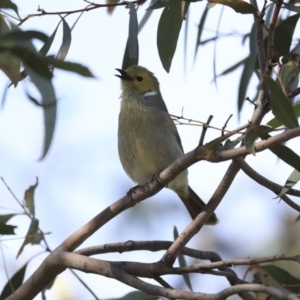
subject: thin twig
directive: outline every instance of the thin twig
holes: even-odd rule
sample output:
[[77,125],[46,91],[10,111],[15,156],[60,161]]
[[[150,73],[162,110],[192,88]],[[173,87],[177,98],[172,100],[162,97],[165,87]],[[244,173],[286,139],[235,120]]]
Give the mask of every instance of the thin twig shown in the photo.
[[[93,10],[98,8],[107,7],[126,6],[130,3],[127,1],[124,1],[116,3],[98,4],[94,3],[90,4],[84,8],[75,10],[66,11],[48,12],[43,9],[39,7],[38,8],[37,10],[39,13],[27,15],[25,18],[21,19],[18,25],[19,26],[23,24],[24,22],[33,17],[39,17],[47,15],[59,15],[57,16],[64,15],[64,17],[65,17],[72,14],[85,12]],[[145,0],[137,0],[130,2],[137,5],[141,5],[147,1]]]
[[233,114],[230,114],[223,127],[222,128],[222,134],[220,135],[224,136],[224,132],[230,119],[232,118]]
[[208,119],[205,125],[203,125],[203,126],[201,134],[199,141],[199,144],[197,145],[201,146],[203,145],[206,132],[207,132],[208,127],[210,123],[213,118],[213,117],[211,114],[208,118]]

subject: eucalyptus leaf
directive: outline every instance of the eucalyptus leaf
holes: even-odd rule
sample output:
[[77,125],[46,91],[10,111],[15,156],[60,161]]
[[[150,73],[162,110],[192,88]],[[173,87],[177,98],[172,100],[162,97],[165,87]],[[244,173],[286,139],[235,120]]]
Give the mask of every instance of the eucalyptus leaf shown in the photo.
[[0,8],[6,9],[10,9],[14,10],[17,15],[19,18],[20,19],[22,18],[19,16],[18,9],[17,5],[10,0],[0,0]]
[[194,55],[194,63],[197,55],[198,49],[201,44],[201,39],[204,27],[205,22],[208,14],[208,8],[205,8],[201,16],[200,21],[198,27],[197,37],[196,41],[196,45]]
[[295,169],[294,169],[286,181],[283,188],[282,189],[278,195],[278,197],[280,197],[288,192],[295,184],[299,182],[300,178],[300,172]]
[[57,59],[62,60],[64,60],[66,57],[68,53],[71,43],[72,39],[71,34],[71,30],[68,24],[62,16],[61,18],[63,25],[63,32],[62,43],[59,50],[57,55]]
[[151,10],[163,8],[166,6],[166,1],[164,0],[158,0],[151,2],[150,6],[146,9],[150,11]]
[[240,0],[210,0],[209,3],[210,4],[221,4],[229,7],[233,9],[238,13],[245,14],[252,14],[256,12],[257,10],[254,6],[244,1]]
[[50,49],[54,40],[56,34],[59,26],[61,22],[59,22],[57,26],[51,35],[45,42],[41,49],[40,48],[39,52],[42,56],[46,56]]
[[293,109],[292,105],[290,101],[285,94],[280,86],[270,77],[266,75],[263,75],[263,78],[266,82],[267,83],[270,90],[271,98],[272,111],[275,117],[279,120],[288,128],[294,128],[299,126],[298,121]]
[[70,71],[78,74],[82,76],[89,77],[94,77],[94,76],[88,68],[80,64],[66,61],[61,61],[63,60],[56,59],[52,56],[47,56],[44,61],[49,65],[53,67],[67,71]]
[[244,101],[249,83],[254,71],[257,52],[256,41],[256,28],[254,23],[253,25],[250,34],[249,51],[249,55],[245,60],[245,62],[241,78],[239,85],[238,96],[238,111],[240,112],[245,101]]
[[13,217],[17,215],[18,214],[6,214],[4,215],[0,215],[0,235],[14,235],[15,233],[14,231],[17,226],[11,225],[7,225],[6,223]]
[[[283,123],[279,120],[276,118],[274,118],[269,121],[268,121],[267,125],[272,127],[273,128],[277,128],[283,125]],[[300,103],[296,103],[296,104],[292,106],[294,112],[297,118],[300,117]]]
[[10,296],[10,295],[22,285],[24,278],[26,270],[28,263],[26,263],[23,267],[18,270],[8,281],[5,285],[2,291],[0,296],[0,300],[3,300]]
[[38,75],[35,71],[25,64],[25,70],[39,91],[42,97],[42,105],[44,106],[43,110],[44,114],[44,142],[42,154],[40,159],[43,159],[45,157],[49,150],[54,133],[55,127],[57,110],[56,99],[55,93],[53,85],[51,81]]
[[[287,56],[290,52],[290,50],[292,42],[295,29],[300,16],[299,14],[295,14],[295,15],[289,17],[283,20],[280,24],[276,26],[275,30],[274,39],[274,51],[276,51],[280,57],[283,56]],[[265,45],[265,49],[267,49],[268,43],[268,36],[266,36],[264,40]]]
[[289,272],[277,266],[273,265],[268,265],[266,266],[260,266],[260,267],[263,271],[267,272],[269,276],[270,276],[285,289],[286,289],[293,293],[298,294],[300,293],[300,279],[295,277]]
[[[281,144],[279,145],[273,146],[269,148],[270,151],[274,153],[277,157],[300,172],[300,158],[294,151],[287,147]],[[252,128],[257,134],[261,139],[267,139],[271,137],[264,129],[264,126],[255,126],[257,127],[252,126]]]
[[[182,13],[181,8],[182,0],[173,0],[167,2],[166,6],[163,11],[159,21],[157,33],[157,44],[159,56],[162,64],[167,73],[169,72],[176,49],[178,39],[182,24]],[[185,9],[188,10],[188,4]]]
[[130,2],[129,3],[129,9],[130,13],[129,26],[128,45],[128,49],[129,57],[132,59],[136,59],[138,56],[138,23],[137,14],[134,3]]
[[17,257],[18,259],[19,255],[23,252],[25,246],[29,244],[39,244],[42,238],[41,234],[38,231],[39,222],[38,219],[32,219],[27,233],[25,239],[18,252]]
[[35,190],[38,185],[38,178],[36,178],[36,183],[28,188],[25,192],[24,197],[25,204],[27,209],[28,209],[30,213],[34,218],[35,214],[35,209],[34,198],[34,194]]
[[[255,155],[255,142],[259,137],[259,136],[256,131],[256,127],[252,128],[250,126],[250,128],[245,135],[244,139],[244,143],[246,148],[251,154]],[[258,127],[265,132],[271,132],[272,130],[273,129],[267,126],[261,125]]]

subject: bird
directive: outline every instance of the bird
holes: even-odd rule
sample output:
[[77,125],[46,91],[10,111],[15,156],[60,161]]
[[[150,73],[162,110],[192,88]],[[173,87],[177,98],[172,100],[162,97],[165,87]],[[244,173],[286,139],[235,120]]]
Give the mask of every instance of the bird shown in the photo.
[[[125,70],[119,69],[115,69],[121,74],[115,75],[121,79],[121,101],[118,125],[118,151],[120,160],[124,170],[131,179],[139,185],[143,185],[151,181],[154,175],[162,171],[176,160],[184,155],[183,149],[177,128],[169,114],[167,108],[160,91],[160,85],[158,80],[151,71],[141,66],[133,65]],[[188,171],[185,170],[169,183],[167,187],[175,192],[183,202],[192,218],[194,220],[206,205],[188,184]],[[219,221],[214,213],[205,224],[210,225],[214,225]]]

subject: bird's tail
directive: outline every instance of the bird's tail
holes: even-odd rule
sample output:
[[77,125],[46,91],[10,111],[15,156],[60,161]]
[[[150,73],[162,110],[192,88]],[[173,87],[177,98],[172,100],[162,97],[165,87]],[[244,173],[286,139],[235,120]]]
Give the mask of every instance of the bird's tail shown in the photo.
[[[189,187],[188,188],[189,195],[187,196],[183,196],[179,194],[178,194],[180,198],[183,202],[186,207],[192,218],[193,219],[195,219],[199,213],[203,210],[204,206],[206,205],[203,200],[201,200],[199,196]],[[214,225],[218,223],[218,219],[214,212],[206,222],[205,224],[208,225]]]

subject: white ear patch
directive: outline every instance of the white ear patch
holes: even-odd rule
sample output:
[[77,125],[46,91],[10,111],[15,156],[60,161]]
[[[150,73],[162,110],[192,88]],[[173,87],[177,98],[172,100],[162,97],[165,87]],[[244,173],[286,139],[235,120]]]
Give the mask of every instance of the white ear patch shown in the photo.
[[159,93],[155,91],[149,91],[145,93],[144,92],[144,97],[154,96]]

